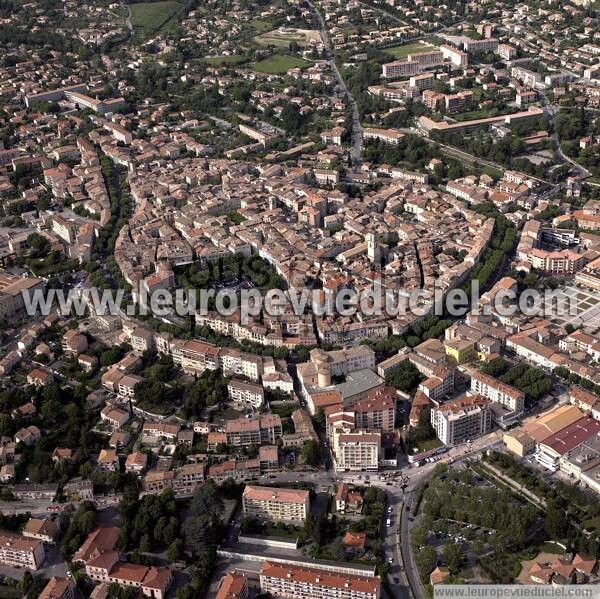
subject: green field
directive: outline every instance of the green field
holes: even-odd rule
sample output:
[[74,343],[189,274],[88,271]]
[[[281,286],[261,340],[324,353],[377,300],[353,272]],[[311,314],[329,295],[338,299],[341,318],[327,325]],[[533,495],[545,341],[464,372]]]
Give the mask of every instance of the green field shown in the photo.
[[204,57],[202,61],[214,66],[225,65],[235,65],[240,64],[247,61],[248,57],[244,55],[226,55],[222,56],[216,56]]
[[416,42],[403,45],[386,48],[382,51],[398,59],[404,58],[412,53],[427,52],[432,51],[437,47],[431,44],[423,43]]
[[300,58],[288,55],[274,55],[255,64],[254,69],[257,71],[270,74],[285,74],[289,69],[299,67],[307,67],[311,65],[311,62]]
[[147,37],[161,30],[164,31],[177,22],[177,17],[184,11],[184,6],[180,3],[174,0],[165,0],[167,1],[136,3],[129,5],[132,14],[131,18],[131,22],[136,31],[143,37]]

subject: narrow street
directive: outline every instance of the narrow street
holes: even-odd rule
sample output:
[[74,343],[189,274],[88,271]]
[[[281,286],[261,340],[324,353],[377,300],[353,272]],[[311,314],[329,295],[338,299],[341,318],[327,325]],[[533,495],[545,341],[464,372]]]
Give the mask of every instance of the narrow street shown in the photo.
[[360,164],[362,160],[363,136],[359,110],[356,102],[347,87],[340,73],[335,61],[335,57],[333,53],[328,31],[324,20],[320,11],[311,0],[306,1],[315,13],[319,22],[322,37],[328,60],[338,84],[344,93],[349,106],[352,112],[352,147],[350,153],[353,164]]

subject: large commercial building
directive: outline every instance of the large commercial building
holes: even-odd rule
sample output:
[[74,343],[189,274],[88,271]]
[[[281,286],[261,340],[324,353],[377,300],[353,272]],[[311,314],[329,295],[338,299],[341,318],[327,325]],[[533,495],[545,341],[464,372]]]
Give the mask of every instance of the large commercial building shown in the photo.
[[45,558],[45,552],[42,540],[27,538],[19,535],[4,533],[0,535],[0,563],[13,567],[23,568],[35,571],[39,569]]
[[262,593],[270,593],[274,598],[281,599],[350,599],[379,599],[381,582],[378,577],[368,577],[332,572],[314,568],[302,567],[265,561],[260,573],[260,584]]
[[550,436],[538,445],[538,449],[535,455],[536,461],[549,470],[556,471],[559,467],[561,458],[579,445],[600,433],[600,421],[596,420],[590,415],[583,417],[555,434]]
[[541,442],[581,419],[583,413],[574,405],[564,405],[552,409],[533,421],[519,428],[506,433],[503,439],[507,449],[519,456],[522,457],[535,451],[537,444]]
[[431,410],[431,423],[438,437],[445,445],[452,446],[470,440],[475,439],[491,431],[491,422],[490,400],[480,395],[473,395],[460,397],[440,405]]
[[242,499],[243,511],[245,515],[269,521],[302,524],[306,519],[310,509],[310,496],[308,491],[295,489],[255,486],[249,485],[244,488]]

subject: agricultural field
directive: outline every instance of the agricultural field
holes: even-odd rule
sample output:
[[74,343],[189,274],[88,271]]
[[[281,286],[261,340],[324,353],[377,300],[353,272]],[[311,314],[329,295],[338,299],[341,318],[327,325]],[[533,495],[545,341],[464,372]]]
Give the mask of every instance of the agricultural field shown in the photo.
[[300,58],[288,55],[281,55],[277,54],[263,60],[255,64],[254,69],[257,71],[270,74],[285,74],[289,69],[299,67],[307,67],[311,65],[311,62]]
[[165,31],[176,22],[178,17],[183,12],[184,8],[183,4],[174,0],[164,0],[166,1],[135,3],[129,5],[131,12],[131,22],[137,34],[140,38],[147,38],[159,31]]
[[426,52],[433,51],[436,47],[434,44],[426,43],[416,42],[403,45],[386,48],[383,51],[397,59],[401,59],[413,53]]
[[269,31],[256,36],[253,40],[260,45],[265,46],[270,45],[283,48],[288,48],[290,43],[294,42],[300,46],[309,46],[311,42],[321,42],[321,37],[320,32],[315,30],[281,28],[275,30]]

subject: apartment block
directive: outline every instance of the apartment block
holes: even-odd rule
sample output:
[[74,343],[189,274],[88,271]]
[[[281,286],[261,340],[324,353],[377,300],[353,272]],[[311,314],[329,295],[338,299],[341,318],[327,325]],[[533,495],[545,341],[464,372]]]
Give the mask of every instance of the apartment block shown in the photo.
[[380,140],[386,143],[397,145],[404,136],[404,134],[398,131],[391,129],[365,128],[363,134],[364,139],[370,140],[368,139]]
[[393,433],[395,420],[396,398],[396,390],[392,387],[384,387],[371,392],[366,399],[358,401],[353,407],[357,428],[386,433]]
[[260,573],[260,585],[262,593],[269,593],[275,598],[314,599],[330,599],[334,597],[338,599],[379,599],[381,584],[379,577],[371,577],[327,571],[321,569],[285,564],[277,564],[265,560]]
[[262,386],[252,383],[248,383],[238,379],[232,379],[227,386],[229,399],[235,403],[251,406],[258,409],[264,402],[264,391]]
[[467,373],[471,376],[471,392],[482,395],[494,402],[501,404],[513,412],[519,414],[523,413],[525,396],[523,392],[499,380],[480,371],[471,370]]
[[379,464],[379,458],[381,450],[381,434],[378,432],[373,432],[362,430],[350,430],[342,427],[333,429],[334,454],[336,470],[343,471],[374,471],[378,470]]
[[300,524],[305,521],[310,510],[310,497],[308,491],[295,489],[263,487],[247,485],[244,490],[242,498],[243,512],[246,516],[254,517],[263,520]]
[[409,54],[406,59],[391,62],[383,65],[383,78],[396,78],[416,75],[428,68],[443,64],[444,57],[441,51],[436,50],[431,52]]
[[248,595],[248,583],[245,575],[234,572],[229,572],[221,578],[215,599],[247,599]]
[[491,428],[491,421],[490,400],[480,395],[460,397],[435,407],[431,411],[431,423],[439,439],[447,446],[452,446],[466,441],[475,439],[490,432]]
[[35,571],[40,568],[45,558],[45,552],[43,542],[38,539],[27,538],[20,535],[5,533],[0,534],[0,563],[13,567],[23,568]]
[[281,418],[275,414],[270,414],[252,418],[241,418],[228,420],[226,424],[225,436],[225,440],[228,445],[236,446],[263,445],[275,445],[277,441],[282,435],[282,429]]
[[201,374],[206,370],[216,370],[219,366],[219,347],[211,344],[196,340],[190,340],[185,342],[180,352],[181,358],[181,369],[188,374]]

